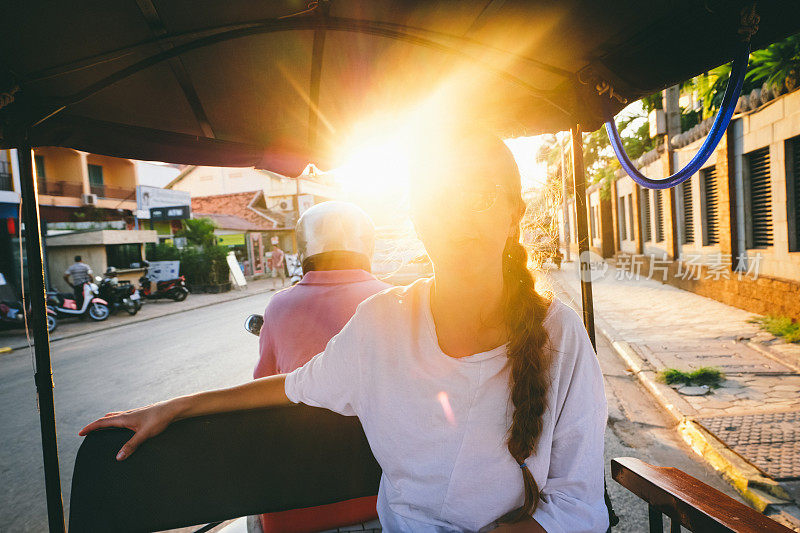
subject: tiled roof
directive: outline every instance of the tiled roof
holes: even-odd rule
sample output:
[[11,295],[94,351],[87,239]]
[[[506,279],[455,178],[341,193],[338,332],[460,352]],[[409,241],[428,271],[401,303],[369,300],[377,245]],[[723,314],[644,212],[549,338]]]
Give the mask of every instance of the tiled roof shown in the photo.
[[[251,207],[254,201],[264,193],[262,191],[235,193],[211,196],[195,197],[191,199],[193,212],[197,218],[202,214],[215,215],[229,215],[245,221],[252,226],[247,228],[225,228],[229,229],[245,229],[253,231],[275,229],[283,226],[282,217],[275,216],[264,209]],[[219,223],[224,222],[220,219]]]
[[193,215],[196,218],[207,218],[213,221],[219,229],[228,230],[253,231],[259,231],[265,229],[242,218],[234,215],[216,214],[194,212]]

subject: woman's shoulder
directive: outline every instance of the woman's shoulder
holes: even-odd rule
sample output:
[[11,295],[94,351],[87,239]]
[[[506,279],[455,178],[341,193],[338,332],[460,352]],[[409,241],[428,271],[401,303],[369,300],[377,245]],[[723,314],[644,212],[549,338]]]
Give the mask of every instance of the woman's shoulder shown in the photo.
[[581,359],[591,356],[592,360],[596,359],[590,343],[586,329],[579,314],[572,308],[560,300],[553,298],[548,309],[543,325],[547,331],[549,342],[556,354],[556,359],[562,366],[566,363],[570,366],[578,363]]
[[568,305],[557,298],[553,297],[551,300],[544,319],[543,324],[548,331],[548,333],[563,332],[565,328],[570,328],[577,324],[581,324],[581,320],[577,312]]

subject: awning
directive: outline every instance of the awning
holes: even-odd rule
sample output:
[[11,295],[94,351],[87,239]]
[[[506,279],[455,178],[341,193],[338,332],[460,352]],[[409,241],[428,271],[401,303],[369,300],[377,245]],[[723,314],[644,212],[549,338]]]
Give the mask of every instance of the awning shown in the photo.
[[217,244],[223,246],[241,246],[245,245],[245,234],[239,233],[241,234],[231,234],[217,235]]
[[[364,122],[394,113],[402,115],[426,102],[471,117],[508,136],[564,130],[579,122],[587,132],[600,126],[605,114],[615,112],[631,101],[729,61],[740,29],[740,2],[682,0],[642,2],[581,0],[545,1],[508,0],[404,2],[384,0],[315,2],[304,12],[296,1],[244,2],[196,2],[188,0],[143,0],[114,2],[72,3],[13,2],[5,6],[1,24],[0,92],[13,94],[15,101],[0,111],[3,146],[18,145],[25,127],[33,124],[32,144],[64,146],[100,154],[198,165],[253,166],[297,176],[309,161],[330,168],[342,139]],[[752,46],[760,47],[800,30],[800,3],[795,0],[763,0],[756,3],[760,21]]]
[[0,202],[0,218],[18,218],[19,212],[19,203],[14,203]]

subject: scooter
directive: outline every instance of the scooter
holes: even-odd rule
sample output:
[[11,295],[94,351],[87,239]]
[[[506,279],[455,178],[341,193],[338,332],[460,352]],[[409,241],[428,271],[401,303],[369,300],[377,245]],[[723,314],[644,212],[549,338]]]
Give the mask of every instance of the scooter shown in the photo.
[[[0,326],[4,329],[21,328],[25,328],[25,316],[21,302],[17,301],[0,301]],[[57,328],[57,321],[56,312],[49,304],[46,308],[48,333],[52,333]],[[29,317],[32,316],[28,312]]]
[[80,308],[73,294],[67,293],[61,293],[54,291],[47,291],[47,301],[49,306],[53,307],[58,317],[78,317],[82,318],[87,316],[95,321],[102,321],[107,319],[110,314],[109,306],[107,301],[98,297],[98,286],[92,282],[85,282],[82,287],[83,300]]
[[[146,270],[143,276],[139,278],[141,296],[149,300],[151,299],[168,298],[178,302],[185,300],[190,292],[186,286],[184,275],[177,278],[166,280],[156,282],[154,287],[153,281],[148,277],[148,271]],[[145,265],[149,264],[145,262]]]
[[132,316],[137,314],[141,307],[141,302],[139,292],[133,285],[127,282],[123,283],[119,283],[117,277],[107,273],[105,277],[96,276],[96,280],[99,288],[99,296],[108,302],[111,312],[113,313],[122,308]]

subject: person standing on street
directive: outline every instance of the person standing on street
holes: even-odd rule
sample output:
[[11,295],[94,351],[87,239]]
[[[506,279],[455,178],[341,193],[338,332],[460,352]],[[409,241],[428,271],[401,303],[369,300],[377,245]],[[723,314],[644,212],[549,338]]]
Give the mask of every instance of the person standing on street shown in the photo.
[[[319,203],[305,211],[298,221],[296,231],[299,253],[305,275],[297,284],[273,296],[267,305],[259,340],[260,357],[253,374],[255,379],[290,372],[302,366],[317,354],[324,351],[327,344],[348,322],[361,302],[391,286],[370,274],[375,232],[374,226],[367,214],[355,205],[339,201]],[[263,533],[293,532],[298,533],[320,531],[362,523],[376,518],[376,497],[364,497],[328,505],[260,515],[260,523]]]
[[83,285],[88,282],[91,282],[93,273],[91,267],[85,263],[83,263],[81,255],[75,255],[73,264],[67,268],[63,277],[67,284],[73,288],[76,301],[79,308],[82,304],[83,296]]
[[285,284],[286,277],[285,260],[285,252],[279,247],[277,243],[273,243],[272,260],[273,276],[280,278],[280,285],[282,288]]

